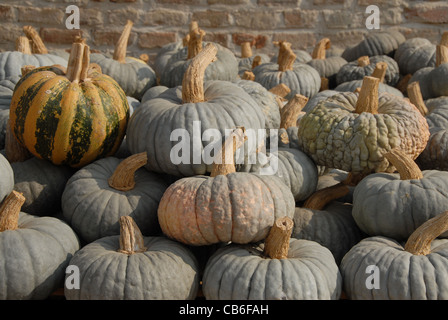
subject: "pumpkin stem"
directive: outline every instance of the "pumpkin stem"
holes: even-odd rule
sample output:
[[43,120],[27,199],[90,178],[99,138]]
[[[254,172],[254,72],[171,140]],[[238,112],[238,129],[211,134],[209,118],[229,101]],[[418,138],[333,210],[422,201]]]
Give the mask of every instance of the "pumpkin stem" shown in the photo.
[[201,102],[205,101],[203,84],[204,86],[204,78],[205,70],[210,63],[216,60],[217,47],[210,42],[198,55],[193,58],[188,67],[183,77],[182,88],[182,99],[183,103],[194,103]]
[[253,72],[251,71],[245,71],[241,78],[244,80],[248,80],[253,81],[255,80],[255,76]]
[[414,81],[416,82],[413,82],[407,86],[407,92],[410,102],[415,105],[422,115],[425,116],[428,114],[428,110],[424,102],[421,92],[420,86],[418,81]]
[[291,43],[283,40],[279,41],[274,41],[273,43],[274,45],[279,47],[277,59],[277,64],[280,64],[280,60],[281,62],[285,53],[285,52],[291,48]]
[[278,64],[279,66],[279,71],[286,72],[284,71],[292,70],[293,68],[294,63],[296,59],[296,54],[291,50],[293,49],[289,48],[287,49],[286,49],[281,59]]
[[444,232],[448,230],[448,211],[446,211],[428,220],[417,228],[409,237],[404,247],[405,251],[409,252],[414,255],[426,255],[431,253],[431,242]]
[[378,78],[382,84],[384,82],[387,69],[388,66],[386,62],[378,62],[375,66],[375,68],[371,76],[374,77]]
[[321,210],[329,203],[334,200],[342,197],[346,195],[349,191],[348,186],[344,183],[338,183],[336,185],[324,188],[317,191],[312,194],[305,202],[302,207],[313,210]]
[[36,66],[32,65],[25,65],[21,67],[21,77],[22,77],[28,73],[36,68]]
[[262,64],[262,60],[261,56],[258,55],[254,57],[251,68],[253,69],[261,64]]
[[38,54],[48,54],[48,51],[41,38],[34,27],[33,27],[29,25],[23,27],[23,30],[25,34],[32,42],[32,52]]
[[120,162],[120,163],[115,170],[108,180],[108,183],[111,188],[122,191],[127,191],[132,190],[135,186],[135,172],[147,163],[147,153],[145,152],[132,155]]
[[448,31],[447,31],[443,32],[443,33],[441,37],[441,40],[439,44],[444,46],[448,47]]
[[409,81],[412,77],[412,74],[408,74],[404,76],[403,76],[396,86],[397,89],[404,93],[407,91],[407,86],[408,88]]
[[326,50],[330,48],[331,46],[331,42],[329,38],[322,38],[316,45],[312,53],[312,58],[314,59],[318,59],[322,60],[326,58]]
[[16,40],[15,46],[15,50],[24,54],[32,54],[30,42],[28,38],[24,36],[19,36]]
[[68,62],[66,76],[71,82],[79,82],[83,65],[84,59],[84,50],[86,45],[84,43],[76,42],[72,44],[72,46]]
[[240,127],[233,130],[230,134],[225,140],[219,153],[215,156],[214,160],[215,159],[210,176],[213,177],[220,175],[225,175],[231,173],[236,172],[234,161],[234,155],[237,149],[241,147],[247,138],[244,127]]
[[188,43],[188,52],[187,59],[189,60],[197,56],[203,49],[203,39],[206,33],[201,29],[197,27],[198,28],[195,28],[190,31],[190,35]]
[[115,46],[114,52],[113,59],[120,62],[121,63],[125,63],[126,56],[127,46],[129,39],[131,30],[133,26],[133,22],[131,20],[127,20],[127,22]]
[[400,175],[400,180],[420,179],[424,177],[420,169],[413,159],[403,151],[396,148],[384,154],[386,158],[397,170]]
[[296,94],[295,96],[286,103],[280,111],[281,118],[281,122],[280,127],[286,129],[290,127],[296,126],[298,116],[308,101],[308,98],[300,94]]
[[3,201],[0,207],[0,232],[8,230],[16,230],[18,227],[19,213],[20,215],[21,208],[25,201],[23,194],[16,191],[12,191]]
[[286,97],[291,91],[291,89],[286,85],[282,83],[281,83],[277,85],[268,90],[270,92],[282,98]]
[[252,57],[253,54],[251,46],[252,43],[247,41],[241,44],[241,58],[245,58]]
[[369,56],[362,56],[357,59],[358,65],[360,67],[364,67],[370,64],[370,60]]
[[290,218],[285,216],[276,220],[273,226],[272,226],[268,235],[266,238],[264,248],[263,255],[272,259],[285,259],[288,257],[288,253],[290,244],[290,240],[293,228],[293,220]]
[[13,132],[9,120],[6,125],[5,140],[5,156],[10,163],[17,162],[22,162],[32,157],[31,153],[17,140]]
[[325,77],[321,77],[321,85],[319,91],[324,91],[329,89],[329,79]]
[[443,45],[437,45],[436,48],[436,66],[440,66],[441,64],[448,63],[448,47]]
[[120,246],[117,251],[121,253],[128,254],[128,255],[136,253],[144,252],[148,249],[144,245],[144,239],[142,234],[140,230],[134,220],[129,216],[121,216],[119,220],[120,228],[119,244]]
[[355,111],[356,113],[360,114],[363,112],[368,112],[374,114],[378,114],[379,95],[378,91],[379,85],[379,79],[375,77],[367,76],[364,77],[360,93],[356,104]]

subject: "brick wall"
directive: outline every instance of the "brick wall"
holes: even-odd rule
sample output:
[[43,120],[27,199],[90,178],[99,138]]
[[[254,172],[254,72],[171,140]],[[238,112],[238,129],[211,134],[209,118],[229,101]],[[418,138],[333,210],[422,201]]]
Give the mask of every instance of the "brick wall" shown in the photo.
[[[365,21],[369,14],[365,13],[366,7],[372,3],[380,8],[380,29],[394,28],[401,31],[407,38],[421,36],[435,42],[439,41],[442,31],[448,31],[448,1],[382,0],[190,0],[32,0],[23,1],[2,0],[0,7],[0,51],[13,50],[15,39],[22,34],[23,25],[32,25],[37,29],[48,49],[68,48],[76,35],[81,34],[87,41],[91,48],[111,52],[127,19],[131,19],[134,23],[128,47],[129,55],[138,56],[142,53],[148,53],[152,62],[159,48],[167,43],[182,39],[188,31],[188,24],[193,19],[197,20],[201,28],[206,31],[205,40],[221,43],[239,55],[241,41],[255,40],[256,48],[254,52],[273,53],[276,49],[271,42],[278,40],[286,40],[292,43],[293,48],[310,50],[319,39],[325,36],[330,38],[334,47],[342,49],[358,42],[369,32],[365,25]],[[65,26],[65,21],[69,15],[65,11],[66,7],[73,4],[80,8],[80,30],[68,30]]]

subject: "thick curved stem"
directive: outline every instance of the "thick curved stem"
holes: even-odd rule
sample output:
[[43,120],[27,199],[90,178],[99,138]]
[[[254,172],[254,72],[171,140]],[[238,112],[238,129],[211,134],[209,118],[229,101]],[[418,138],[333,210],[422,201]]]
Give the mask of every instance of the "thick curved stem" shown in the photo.
[[410,102],[415,105],[422,115],[425,116],[428,114],[428,110],[424,102],[424,100],[422,96],[420,86],[418,81],[415,81],[408,85],[407,90],[407,92]]
[[379,86],[379,79],[375,77],[366,76],[364,77],[361,89],[357,102],[355,110],[356,113],[360,114],[363,112],[368,112],[374,114],[378,114],[379,96],[378,90]]
[[374,77],[378,78],[380,80],[380,84],[384,82],[387,69],[388,66],[386,62],[378,62],[375,66],[375,68],[371,76]]
[[215,160],[212,168],[211,177],[214,177],[220,175],[225,175],[231,173],[236,172],[234,160],[234,156],[237,149],[241,147],[247,138],[244,127],[234,129],[230,135],[226,138],[219,153],[215,156]]
[[0,208],[0,232],[8,230],[16,230],[18,227],[19,213],[20,215],[21,208],[25,201],[25,197],[20,193],[16,191],[12,191],[2,202]]
[[147,249],[144,244],[144,239],[142,234],[134,220],[129,216],[121,216],[119,220],[120,227],[119,246],[118,252],[130,255],[136,253],[145,252]]
[[113,59],[120,62],[121,63],[125,63],[127,48],[131,30],[133,26],[133,22],[129,20],[127,20],[127,22],[115,46],[114,52]]
[[410,236],[407,241],[404,247],[405,251],[409,252],[415,255],[426,255],[431,253],[431,242],[443,233],[448,230],[448,211],[446,211],[428,220],[417,228]]
[[316,45],[312,53],[312,58],[315,59],[320,59],[322,60],[326,58],[326,50],[330,48],[331,46],[331,42],[329,38],[322,38]]
[[319,190],[315,192],[307,199],[302,207],[313,210],[322,210],[329,203],[334,200],[342,197],[348,194],[349,190],[348,186],[343,183],[338,183],[338,184]]
[[217,49],[216,46],[211,43],[209,43],[199,54],[192,59],[184,75],[182,85],[182,99],[183,103],[194,103],[201,102],[205,101],[204,90],[204,80],[205,70],[209,64],[216,60]]
[[34,27],[33,27],[29,25],[23,27],[23,30],[28,39],[32,41],[32,52],[38,54],[48,54],[48,51],[41,38]]
[[288,217],[283,217],[276,220],[274,224],[271,228],[269,233],[265,241],[263,255],[272,259],[285,259],[288,257],[288,253],[290,244],[290,240],[293,228],[293,220]]
[[308,101],[308,98],[299,94],[297,94],[287,102],[280,111],[281,117],[281,121],[280,128],[286,129],[290,127],[296,126],[298,116]]
[[117,167],[114,172],[108,180],[109,186],[117,190],[124,191],[132,190],[135,186],[135,172],[140,168],[147,164],[147,155],[146,151],[141,153],[135,154],[121,161]]
[[282,56],[281,60],[279,55],[279,61],[278,65],[279,67],[279,71],[286,72],[284,71],[292,70],[293,68],[294,63],[296,59],[296,55],[292,50],[291,48],[288,48],[284,53]]
[[400,149],[394,149],[383,155],[397,170],[400,175],[400,179],[403,180],[419,179],[423,178],[422,172],[418,166],[413,159]]
[[187,58],[188,60],[192,59],[198,55],[203,49],[203,39],[206,33],[201,29],[197,27],[191,30],[190,33],[188,44],[188,51]]

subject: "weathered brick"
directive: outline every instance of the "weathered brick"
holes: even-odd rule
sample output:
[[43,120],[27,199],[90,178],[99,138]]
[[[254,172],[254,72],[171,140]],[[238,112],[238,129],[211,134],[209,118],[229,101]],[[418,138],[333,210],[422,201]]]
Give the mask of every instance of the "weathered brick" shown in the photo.
[[[114,47],[122,33],[122,30],[97,30],[93,32],[93,38],[94,44],[98,46],[102,45],[106,45]],[[128,45],[131,45],[136,41],[137,35],[135,32],[131,31],[130,36],[128,41]]]
[[204,41],[210,42],[214,42],[219,44],[225,47],[228,47],[228,34],[226,33],[219,33],[207,32],[205,36],[204,37]]
[[284,22],[286,27],[312,28],[316,27],[318,21],[319,11],[317,10],[307,10],[295,9],[291,9],[284,12]]
[[45,27],[40,29],[39,33],[44,43],[67,44],[72,44],[77,36],[86,37],[82,29],[71,29],[47,28]]
[[217,4],[226,5],[235,5],[246,4],[250,3],[250,0],[207,0],[207,4],[212,5],[219,5]]
[[358,0],[358,5],[363,6],[373,5],[377,5],[380,9],[389,6],[402,6],[404,1],[405,0]]
[[185,26],[189,21],[189,15],[187,12],[175,10],[167,9],[157,9],[146,12],[141,15],[141,20],[144,25],[157,26],[157,25],[172,26]]
[[232,34],[232,42],[235,44],[239,46],[244,42],[252,42],[256,49],[259,49],[265,47],[268,37],[265,35],[256,35],[245,33],[236,33]]
[[[18,37],[23,35],[22,27],[19,26],[15,24],[5,23],[1,23],[0,26],[0,43],[2,44],[1,48],[2,50],[0,51],[10,50],[14,50],[15,48],[15,42]],[[7,44],[9,45],[4,45]]]
[[230,25],[230,20],[229,22],[230,17],[228,12],[225,11],[207,10],[205,11],[197,11],[192,14],[192,19],[198,21],[200,27],[208,27],[210,28],[225,27]]
[[331,39],[332,46],[341,47],[345,48],[353,46],[357,44],[365,38],[365,34],[369,31],[365,28],[362,29],[356,30],[347,30],[328,33],[321,35],[327,37]]
[[65,20],[65,8],[53,8],[47,7],[43,8],[30,6],[29,7],[25,6],[19,6],[18,9],[18,18],[19,22],[25,22],[42,23],[46,25],[51,24],[57,25],[58,24],[62,24]]
[[345,1],[346,3],[346,0],[313,0],[313,4],[315,5],[322,6],[337,5],[344,4]]
[[235,26],[249,29],[258,30],[272,30],[277,29],[281,22],[281,13],[278,11],[272,11],[250,10],[238,10],[233,12]]
[[353,14],[353,12],[345,10],[322,10],[325,23],[327,28],[332,29],[350,29],[363,27],[365,26],[362,20],[364,19],[364,14]]
[[87,25],[89,26],[102,25],[104,21],[103,20],[103,14],[101,10],[94,9],[80,8],[80,25]]
[[198,5],[202,3],[204,1],[202,0],[155,0],[156,3],[165,4],[174,4],[191,5]]
[[281,32],[273,34],[272,41],[279,41],[283,40],[291,43],[291,49],[307,49],[315,46],[317,41],[315,32]]
[[177,41],[176,40],[176,33],[174,32],[147,32],[145,33],[139,34],[138,41],[138,45],[142,48],[147,48],[151,49],[156,48],[160,48],[165,45],[169,43]]
[[296,7],[300,6],[301,0],[258,0],[258,5],[275,6],[279,6],[283,7],[288,6],[292,6]]
[[139,17],[139,11],[131,7],[127,8],[113,10],[109,10],[108,13],[108,17],[109,23],[115,26],[123,26],[126,24],[127,20],[137,21]]
[[0,5],[0,21],[5,22],[10,22],[15,20],[15,13],[13,9],[13,7],[6,5]]

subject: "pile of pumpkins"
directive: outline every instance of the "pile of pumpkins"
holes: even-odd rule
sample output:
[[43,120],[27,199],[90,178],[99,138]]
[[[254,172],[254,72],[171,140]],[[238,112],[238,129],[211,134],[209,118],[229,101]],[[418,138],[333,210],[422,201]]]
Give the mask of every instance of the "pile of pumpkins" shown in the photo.
[[[162,47],[151,67],[144,55],[137,58],[125,55],[132,22],[128,21],[112,55],[91,51],[84,38],[77,38],[69,50],[49,52],[32,26],[25,26],[14,51],[0,53],[0,258],[0,299],[45,299],[61,287],[67,300],[123,299],[290,300],[383,299],[387,300],[448,299],[448,72],[448,32],[436,45],[423,38],[406,39],[397,31],[384,31],[370,34],[356,46],[333,52],[329,38],[320,39],[312,53],[291,49],[291,42],[276,41],[277,53],[253,55],[251,42],[243,43],[240,56],[219,44],[203,40],[205,33],[194,20],[185,39]],[[250,130],[265,130],[268,138],[254,145]],[[221,134],[219,140],[209,133],[212,128]],[[189,146],[189,151],[179,148],[179,140]],[[66,272],[77,269],[77,278]]]

